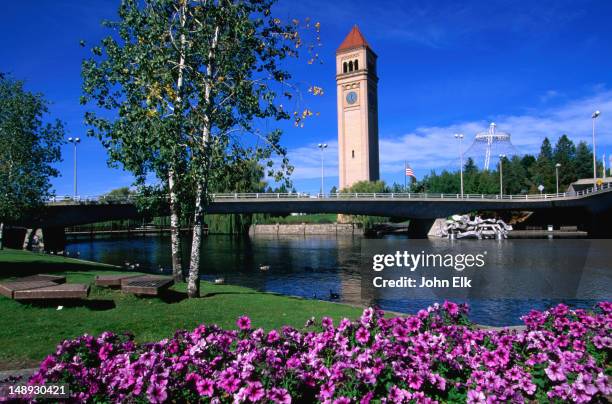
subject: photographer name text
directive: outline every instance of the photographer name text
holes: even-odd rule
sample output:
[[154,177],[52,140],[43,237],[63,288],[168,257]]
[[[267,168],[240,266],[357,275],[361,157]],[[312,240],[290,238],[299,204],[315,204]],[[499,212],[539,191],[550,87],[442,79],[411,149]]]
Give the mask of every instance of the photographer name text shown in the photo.
[[[372,258],[372,271],[377,272],[392,270],[394,275],[400,270],[412,272],[419,270],[442,270],[446,269],[461,272],[467,269],[479,269],[485,266],[486,251],[479,254],[452,254],[426,253],[422,251],[418,253],[411,253],[407,251],[397,251],[393,254],[375,254]],[[466,276],[445,276],[441,277],[435,276],[415,276],[401,276],[390,279],[380,276],[373,277],[372,283],[375,288],[472,288],[472,280]]]

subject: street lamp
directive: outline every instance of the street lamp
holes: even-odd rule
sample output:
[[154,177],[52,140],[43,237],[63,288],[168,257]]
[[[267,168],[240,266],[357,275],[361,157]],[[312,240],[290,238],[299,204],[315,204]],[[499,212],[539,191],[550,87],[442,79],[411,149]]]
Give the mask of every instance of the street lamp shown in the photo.
[[463,171],[463,156],[462,143],[464,136],[465,135],[459,133],[454,135],[455,138],[459,140],[459,144],[460,164],[460,185],[461,197],[463,198],[464,194],[464,190]]
[[560,162],[555,165],[556,179],[556,193],[559,194],[559,169],[561,166]]
[[74,198],[76,201],[77,195],[77,146],[79,142],[80,144],[80,138],[76,137],[75,138],[71,137],[69,137],[67,142],[75,144],[74,145],[74,191],[73,189],[74,194]]
[[318,146],[321,152],[321,187],[320,194],[323,195],[324,191],[324,163],[323,152],[328,146],[327,144],[323,143],[319,143]]
[[596,153],[595,132],[595,120],[600,116],[600,112],[601,111],[597,110],[592,114],[592,134],[593,156],[593,185],[595,190],[597,186],[596,158]]
[[504,154],[500,154],[499,157],[500,177],[500,198],[504,197],[503,196],[503,159],[507,156]]

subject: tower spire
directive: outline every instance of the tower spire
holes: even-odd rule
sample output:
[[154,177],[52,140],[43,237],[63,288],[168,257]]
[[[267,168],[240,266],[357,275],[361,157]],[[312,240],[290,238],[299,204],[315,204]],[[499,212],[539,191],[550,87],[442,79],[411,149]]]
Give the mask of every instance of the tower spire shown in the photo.
[[340,45],[337,50],[337,52],[361,47],[370,48],[368,43],[356,24],[355,24],[351,30]]

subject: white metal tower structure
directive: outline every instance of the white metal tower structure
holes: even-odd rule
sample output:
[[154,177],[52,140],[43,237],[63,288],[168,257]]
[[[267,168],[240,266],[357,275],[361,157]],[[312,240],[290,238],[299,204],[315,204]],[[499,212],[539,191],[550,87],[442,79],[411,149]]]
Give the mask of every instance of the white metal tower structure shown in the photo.
[[490,165],[492,149],[498,149],[502,145],[501,149],[514,149],[514,147],[511,143],[510,138],[510,134],[505,132],[500,132],[496,130],[496,125],[493,121],[489,126],[488,131],[477,133],[474,142],[473,147],[484,146],[484,160],[483,169],[488,170]]

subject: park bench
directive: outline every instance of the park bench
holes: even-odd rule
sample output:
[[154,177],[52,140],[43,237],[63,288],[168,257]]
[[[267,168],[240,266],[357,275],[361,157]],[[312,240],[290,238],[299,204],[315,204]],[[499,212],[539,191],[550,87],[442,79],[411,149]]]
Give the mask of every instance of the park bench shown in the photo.
[[66,283],[64,284],[54,284],[50,286],[36,288],[32,289],[18,290],[14,291],[14,300],[24,301],[25,300],[57,300],[80,299],[86,299],[89,293],[89,285],[81,284],[70,284]]
[[131,274],[127,275],[123,274],[121,275],[100,275],[96,276],[95,281],[96,286],[109,287],[120,287],[122,283],[122,280],[138,277],[142,275],[137,275]]
[[66,284],[66,276],[39,274],[15,279],[10,281],[0,282],[0,294],[15,300],[65,299],[81,299],[87,297],[89,290],[89,286],[82,284]]
[[146,275],[142,276],[139,276],[121,279],[121,290],[125,293],[132,293],[137,295],[158,296],[163,291],[167,289],[174,284],[173,278],[169,277],[154,275]]

